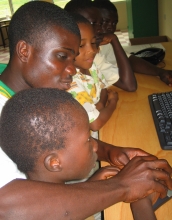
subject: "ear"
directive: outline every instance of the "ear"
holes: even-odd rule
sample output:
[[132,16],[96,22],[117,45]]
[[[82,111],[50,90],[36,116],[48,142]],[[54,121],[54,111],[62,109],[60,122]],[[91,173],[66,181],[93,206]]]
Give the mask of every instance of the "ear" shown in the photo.
[[52,153],[45,157],[44,161],[44,165],[48,171],[53,172],[58,172],[62,171],[62,168],[60,160],[57,154],[56,153]]
[[19,58],[22,62],[27,62],[30,54],[31,52],[31,45],[30,45],[24,41],[22,41],[22,40],[18,42],[16,46],[16,51]]

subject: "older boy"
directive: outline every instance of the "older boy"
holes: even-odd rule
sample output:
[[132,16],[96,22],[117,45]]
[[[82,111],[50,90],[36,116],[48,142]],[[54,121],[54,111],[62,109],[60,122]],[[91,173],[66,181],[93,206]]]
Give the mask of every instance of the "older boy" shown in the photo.
[[[138,149],[116,147],[109,144],[98,141],[98,159],[103,160],[120,167],[124,167],[123,172],[115,178],[107,179],[109,180],[82,183],[66,185],[62,184],[56,184],[25,180],[15,180],[0,189],[0,219],[16,220],[21,219],[57,219],[63,220],[67,218],[80,220],[92,215],[117,202],[122,201],[130,202],[141,198],[155,191],[160,192],[162,197],[166,195],[167,186],[172,190],[172,182],[167,173],[171,174],[172,170],[167,161],[157,160],[153,157],[148,157],[155,160],[148,161],[144,156],[148,156],[149,154]],[[68,89],[72,80],[72,75],[75,74],[74,60],[78,53],[80,41],[80,34],[77,25],[67,13],[55,5],[46,2],[36,1],[32,1],[22,6],[13,16],[9,29],[10,51],[10,61],[1,76],[1,93],[0,98],[1,108],[9,98],[19,91],[26,89],[42,87],[58,88],[62,90]],[[5,155],[0,154],[3,158],[3,162],[0,167],[1,182],[5,177],[4,173],[8,175],[8,181],[4,182],[1,186],[13,179],[21,177],[14,172],[17,172],[15,164]],[[165,181],[166,187],[157,179]],[[124,185],[119,184],[122,179],[124,180]],[[156,166],[160,171],[154,169]],[[82,209],[82,213],[77,211]],[[10,168],[7,167],[11,163]]]
[[[157,76],[159,76],[161,80],[165,83],[170,86],[172,86],[172,70],[166,70],[153,65],[146,61],[133,55],[128,55],[130,64],[134,72],[150,75]],[[118,20],[118,12],[114,4],[108,0],[94,0],[94,6],[98,8],[99,8],[103,22],[103,26],[102,24],[103,30],[103,32],[106,36],[106,34],[110,35],[115,33]],[[116,63],[116,56],[113,51],[111,44],[101,45],[101,50],[102,54],[104,54],[107,60],[111,63],[115,65]]]

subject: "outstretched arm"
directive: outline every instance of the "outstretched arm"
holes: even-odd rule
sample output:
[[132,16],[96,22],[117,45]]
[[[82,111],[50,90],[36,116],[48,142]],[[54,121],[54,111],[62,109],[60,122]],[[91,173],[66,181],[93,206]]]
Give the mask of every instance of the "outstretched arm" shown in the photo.
[[[167,173],[171,173],[171,168],[168,163],[161,160],[152,160],[155,158],[149,157],[135,157],[114,177],[107,180],[93,181],[89,182],[65,185],[61,184],[55,184],[24,180],[16,180],[8,184],[0,189],[0,219],[16,220],[21,219],[33,220],[60,219],[60,220],[73,219],[79,220],[90,216],[120,201],[128,202],[132,202],[142,198],[156,191],[160,193],[163,198],[166,194],[167,187],[172,189],[172,181],[170,177]],[[165,185],[161,184],[161,180],[164,180]],[[78,210],[82,210],[82,212],[78,212]]]
[[113,166],[113,165],[118,167],[122,168],[133,158],[137,156],[150,156],[150,154],[138,148],[122,147],[112,145],[104,142],[100,140],[96,140],[98,144],[98,149],[97,153],[98,155],[98,159],[101,161],[105,161],[109,163]]
[[172,86],[172,70],[167,70],[159,68],[156,66],[140,58],[133,55],[132,54],[129,58],[130,64],[134,72],[150,75],[157,76],[159,76],[161,80],[165,83],[170,86]]
[[106,34],[103,39],[103,41],[101,44],[101,45],[109,43],[111,43],[115,55],[119,70],[119,79],[114,85],[124,90],[129,91],[135,91],[137,88],[137,84],[134,73],[132,69],[129,61],[127,56],[122,47],[116,35],[114,34]]

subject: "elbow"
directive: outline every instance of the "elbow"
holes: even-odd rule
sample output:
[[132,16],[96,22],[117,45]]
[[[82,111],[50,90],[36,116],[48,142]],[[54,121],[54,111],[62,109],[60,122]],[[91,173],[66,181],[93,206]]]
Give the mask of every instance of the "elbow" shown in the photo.
[[103,126],[103,124],[101,123],[94,123],[97,121],[93,121],[95,122],[90,123],[90,130],[94,132],[99,131]]
[[129,86],[126,88],[126,91],[131,92],[135,92],[137,89],[137,82],[136,84]]
[[124,90],[128,92],[135,92],[137,89],[137,83],[136,79],[133,79],[133,80],[129,82],[128,80],[123,81],[120,79],[114,84],[113,85],[118,87],[119,88]]
[[126,85],[128,84],[124,84],[124,86],[120,89],[122,89],[128,92],[135,92],[137,89],[137,83],[131,83],[133,84],[128,85],[130,84]]
[[90,126],[90,130],[94,132],[99,131],[101,128],[101,126]]

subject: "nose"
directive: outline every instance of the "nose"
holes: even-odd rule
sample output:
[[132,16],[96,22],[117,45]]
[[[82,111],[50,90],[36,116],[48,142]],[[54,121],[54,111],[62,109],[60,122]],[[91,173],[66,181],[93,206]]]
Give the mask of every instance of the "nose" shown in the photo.
[[94,49],[92,45],[91,45],[88,47],[87,54],[96,54],[97,53],[97,49],[95,47]]
[[96,27],[95,30],[96,28],[96,33],[101,34],[99,33],[103,33],[102,24],[103,23],[97,23]]
[[107,21],[109,22],[106,22],[106,28],[109,30],[111,30],[113,25],[111,21]]
[[66,73],[67,71],[68,75],[75,75],[76,73],[76,68],[74,64],[74,62],[71,62],[66,68]]

